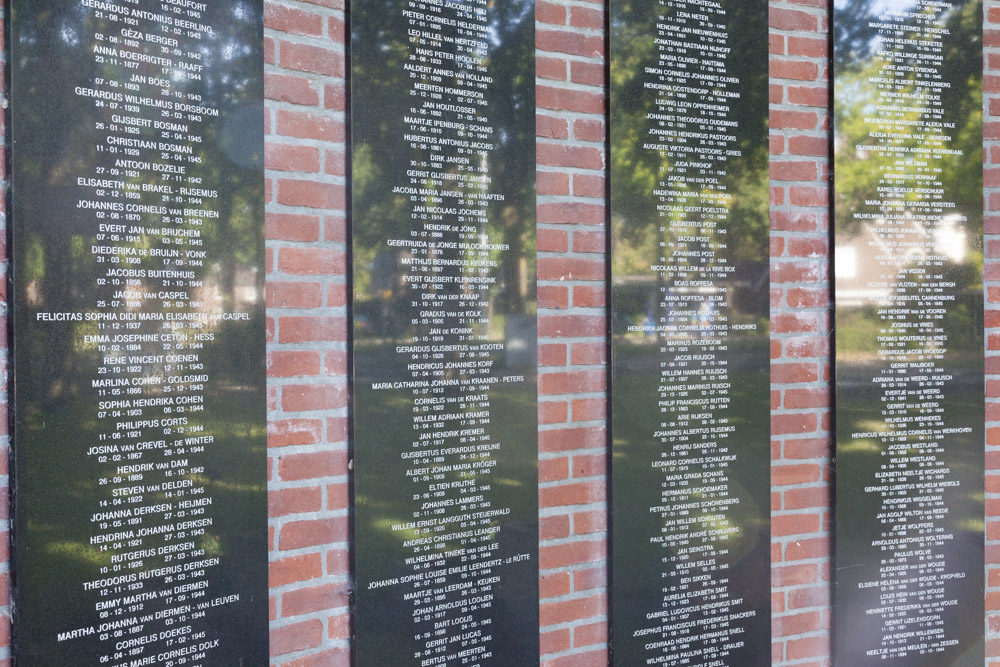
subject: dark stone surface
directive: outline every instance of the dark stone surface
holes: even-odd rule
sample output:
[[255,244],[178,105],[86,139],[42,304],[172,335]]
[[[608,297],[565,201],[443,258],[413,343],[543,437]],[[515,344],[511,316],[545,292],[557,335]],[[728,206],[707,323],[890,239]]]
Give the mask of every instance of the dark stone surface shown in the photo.
[[11,94],[14,377],[14,656],[22,665],[179,665],[267,665],[268,653],[263,229],[262,2],[208,2],[203,9],[147,0],[117,4],[30,0],[13,4],[11,38]]
[[615,0],[611,3],[611,60],[612,504],[612,594],[613,664],[770,665],[769,311],[767,3],[762,0],[699,3],[676,0],[658,3]]
[[835,2],[835,198],[836,370],[835,657],[838,665],[903,665],[910,667],[983,664],[984,472],[984,414],[982,192],[982,3],[970,1],[944,2],[938,11],[926,11],[922,2],[898,2],[881,5]]
[[354,549],[356,660],[358,665],[526,665],[538,662],[537,380],[536,375],[534,9],[531,1],[440,3],[393,0],[352,4],[352,175],[354,451]]

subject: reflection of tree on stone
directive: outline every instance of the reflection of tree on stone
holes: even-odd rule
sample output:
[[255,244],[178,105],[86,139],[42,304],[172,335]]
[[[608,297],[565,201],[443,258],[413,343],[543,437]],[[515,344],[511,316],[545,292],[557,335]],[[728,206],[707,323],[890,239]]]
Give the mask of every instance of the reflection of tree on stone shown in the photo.
[[[138,91],[121,86],[137,73],[161,75],[157,66],[136,70],[91,53],[90,43],[122,48],[122,22],[95,17],[93,10],[76,4],[65,17],[55,8],[28,3],[13,10],[20,27],[19,60],[11,64],[14,79],[32,82],[31,86],[65,87],[70,95],[31,114],[17,115],[18,133],[15,206],[31,205],[33,217],[43,224],[21,230],[14,247],[25,255],[24,273],[18,277],[15,306],[54,312],[72,311],[103,296],[109,298],[119,287],[97,287],[97,278],[104,278],[108,265],[97,263],[90,250],[99,223],[92,211],[76,209],[77,198],[88,196],[76,183],[77,176],[94,176],[94,165],[106,165],[103,177],[150,185],[165,183],[157,172],[142,171],[139,176],[109,175],[116,159],[96,149],[110,133],[112,113],[124,114],[121,104],[114,112],[106,102],[97,107],[94,99],[73,94],[73,86],[101,88],[95,80],[120,82],[112,90],[141,97],[149,95],[144,84]],[[217,23],[215,35],[204,34],[200,42],[201,64],[213,73],[195,81],[171,76],[170,92],[201,92],[204,99],[191,105],[219,108],[219,118],[204,116],[200,122],[163,116],[160,110],[143,107],[143,116],[190,126],[190,135],[202,135],[202,142],[191,144],[198,162],[186,161],[187,175],[201,178],[199,187],[217,189],[219,198],[206,200],[203,206],[171,203],[170,208],[214,208],[220,215],[200,225],[202,249],[217,265],[202,268],[215,274],[222,295],[233,295],[237,265],[261,265],[262,188],[259,170],[264,161],[258,147],[247,148],[245,128],[261,126],[262,106],[245,62],[259,50],[247,41],[256,35],[251,16],[236,11]],[[58,400],[63,393],[76,394],[88,386],[93,360],[87,351],[51,342],[44,333],[20,344],[37,345],[38,353],[23,358],[34,370],[20,373],[22,378],[61,378],[42,387],[22,386],[41,400]],[[239,337],[219,337],[213,347],[225,358],[239,359],[245,347]],[[219,369],[246,378],[256,373],[255,362],[245,360]],[[130,244],[140,248],[165,247],[158,237],[150,235]],[[157,216],[146,215],[131,224],[155,228],[162,225]],[[159,141],[162,132],[144,129],[136,138]],[[175,194],[190,182],[170,181]],[[158,154],[137,156],[137,160],[161,161]],[[141,266],[155,269],[157,260],[146,257]],[[78,325],[74,340],[93,327]],[[31,73],[44,61],[44,78]],[[263,318],[263,300],[259,297],[256,318]],[[160,205],[153,195],[146,195],[141,202]],[[263,291],[263,275],[257,277],[258,293]],[[52,30],[53,23],[64,25],[61,30]],[[159,289],[155,280],[144,286]]]
[[[403,11],[410,4],[405,0],[388,0],[354,7],[352,66],[356,80],[366,80],[365,88],[352,90],[355,107],[386,110],[380,117],[368,119],[352,128],[354,145],[352,195],[356,311],[372,319],[379,309],[373,302],[386,294],[384,277],[375,278],[376,265],[385,273],[384,259],[377,259],[385,250],[385,238],[409,238],[410,229],[415,229],[409,196],[392,192],[394,186],[408,183],[411,161],[420,161],[425,152],[402,143],[384,147],[385,141],[395,141],[412,131],[401,106],[408,109],[412,100],[403,96],[413,83],[404,67],[414,45],[394,43],[393,35],[406,34],[409,22]],[[526,73],[533,70],[532,38],[534,27],[526,2],[499,2],[490,4],[491,52],[487,62],[492,80],[483,92],[487,101],[485,108],[493,132],[489,139],[499,147],[492,152],[501,155],[505,146],[533,146],[534,127],[514,122],[522,115],[516,112],[532,102],[522,97]],[[485,220],[472,216],[464,223],[479,227],[479,235],[486,235],[491,243],[509,244],[509,250],[491,254],[500,264],[498,286],[490,296],[493,308],[505,312],[522,311],[532,299],[524,279],[525,270],[533,274],[533,268],[522,266],[524,251],[534,251],[534,235],[528,226],[534,223],[534,174],[526,174],[514,161],[489,160],[490,192],[504,193],[504,201],[492,201],[487,208],[489,217]],[[397,301],[388,308],[398,314],[407,311],[410,295],[394,291],[389,296]],[[455,173],[456,167],[447,165],[434,171]],[[390,254],[398,264],[402,253],[394,252]]]
[[[615,66],[611,73],[612,85],[626,103],[613,105],[611,123],[613,135],[611,160],[612,176],[620,193],[613,214],[613,234],[623,242],[613,258],[616,273],[648,272],[648,261],[663,238],[657,236],[657,227],[669,218],[660,218],[653,198],[647,196],[672,167],[672,160],[642,147],[648,139],[649,113],[655,111],[653,96],[643,94],[644,68],[657,65],[659,56],[649,25],[655,25],[659,7],[654,4],[625,0],[615,4],[615,13],[612,17],[612,30],[616,32],[616,44],[627,46],[627,52],[614,60]],[[740,78],[748,95],[733,102],[731,112],[739,124],[734,145],[743,155],[739,158],[730,157],[726,162],[728,191],[744,193],[761,190],[748,185],[767,182],[768,146],[758,138],[766,135],[767,118],[749,114],[766,96],[767,71],[749,58],[733,58],[727,64],[727,75]],[[731,263],[756,259],[767,254],[768,203],[765,195],[762,199],[737,198],[732,204],[727,223],[729,229],[727,254]],[[747,25],[757,8],[749,3],[728,3],[726,10],[730,26]],[[733,30],[729,46],[733,53],[744,53],[755,38],[744,30]]]
[[[878,94],[869,79],[878,76],[886,60],[878,58],[879,30],[870,26],[873,0],[852,0],[837,3],[834,19],[837,60],[835,120],[836,133],[834,154],[836,179],[834,222],[841,247],[847,237],[864,238],[864,220],[855,217],[855,213],[873,208],[865,203],[885,198],[878,190],[879,182],[900,158],[889,151],[860,151],[856,148],[871,143],[873,103]],[[957,155],[936,154],[928,163],[937,170],[933,179],[948,185],[947,199],[955,203],[953,213],[973,219],[981,217],[982,112],[981,1],[975,0],[951,3],[955,6],[944,19],[948,32],[942,35],[941,80],[952,84],[942,93],[942,102],[926,101],[925,106],[910,103],[891,117],[910,124],[931,120],[944,124],[943,135],[950,137],[949,148],[958,150]],[[953,351],[974,343],[968,336],[981,325],[983,315],[968,303],[982,289],[982,238],[976,233],[968,237],[969,251],[959,259],[952,258],[943,269],[945,279],[955,282],[956,305],[948,310],[945,323]],[[858,318],[874,323],[874,313],[870,310],[851,314],[851,325],[842,327],[837,349],[844,353],[873,325],[853,321]],[[915,132],[896,143],[902,149],[920,149],[925,143],[922,134]],[[907,181],[908,191],[901,195],[911,214],[922,198]],[[895,76],[909,82],[908,94],[915,92],[916,73]],[[941,117],[928,118],[928,111]]]

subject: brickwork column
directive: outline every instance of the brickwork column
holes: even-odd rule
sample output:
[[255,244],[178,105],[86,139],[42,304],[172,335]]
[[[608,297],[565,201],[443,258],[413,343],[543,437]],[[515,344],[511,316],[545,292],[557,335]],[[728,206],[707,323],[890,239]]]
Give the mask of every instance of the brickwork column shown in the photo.
[[537,83],[539,365],[539,427],[541,622],[543,665],[585,667],[607,665],[607,539],[605,272],[605,181],[604,4],[586,0],[538,0],[536,7]]
[[772,389],[772,662],[776,665],[818,666],[830,664],[830,587],[832,488],[831,468],[832,444],[831,424],[830,345],[831,326],[829,213],[830,180],[829,45],[829,0],[770,0],[771,243]]
[[266,195],[268,346],[268,411],[271,653],[272,664],[299,667],[348,665],[349,614],[346,272],[345,21],[343,0],[265,1]]

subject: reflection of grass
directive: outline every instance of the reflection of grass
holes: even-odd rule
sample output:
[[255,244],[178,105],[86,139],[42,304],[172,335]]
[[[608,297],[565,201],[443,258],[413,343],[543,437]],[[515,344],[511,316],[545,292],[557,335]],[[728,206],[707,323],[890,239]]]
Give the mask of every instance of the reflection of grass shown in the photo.
[[[415,503],[406,494],[411,484],[405,474],[408,464],[400,458],[400,452],[408,451],[418,432],[413,430],[411,420],[406,418],[384,419],[384,415],[408,416],[412,414],[412,399],[397,392],[372,390],[359,382],[356,388],[358,405],[366,406],[360,412],[355,437],[366,442],[366,449],[355,452],[357,472],[356,486],[365,492],[355,497],[357,505],[368,510],[362,513],[373,531],[388,536],[392,535],[391,524],[407,520]],[[534,417],[536,410],[532,395],[511,386],[495,386],[490,392],[491,421],[487,428],[492,437],[491,442],[501,443],[502,449],[493,455],[501,460],[493,474],[477,477],[479,484],[492,484],[493,507],[510,507],[514,516],[521,517],[532,514],[536,498],[516,491],[537,477],[537,452],[534,443],[534,419],[525,419],[525,414]],[[460,479],[459,473],[449,471],[448,480]],[[377,423],[367,422],[365,417],[378,415]],[[391,540],[401,542],[401,535],[395,535]],[[523,447],[525,442],[530,442],[532,447]],[[420,483],[412,485],[415,493]],[[494,476],[501,472],[505,473],[503,477]]]
[[52,541],[47,545],[46,550],[48,554],[69,559],[90,566],[100,567],[110,564],[111,556],[110,552],[102,552],[97,548],[80,542],[62,541]]
[[[413,396],[408,389],[372,391],[370,382],[359,380],[356,384],[355,441],[365,446],[355,448],[355,516],[357,587],[365,596],[365,605],[359,609],[359,622],[366,630],[366,640],[380,646],[385,664],[410,663],[415,645],[399,639],[399,627],[411,627],[413,606],[420,602],[402,600],[402,589],[391,587],[369,591],[368,583],[421,572],[420,564],[406,565],[405,559],[474,546],[499,545],[490,557],[507,557],[522,553],[533,553],[537,548],[537,401],[531,385],[497,384],[482,393],[489,394],[490,423],[483,425],[491,443],[500,443],[501,449],[491,454],[498,463],[491,473],[475,476],[477,490],[490,504],[487,510],[510,508],[510,515],[491,519],[491,526],[500,526],[500,532],[467,545],[463,538],[447,538],[422,551],[419,546],[404,546],[405,541],[429,536],[425,529],[398,527],[414,520],[414,513],[420,510],[430,482],[413,481],[406,471],[436,465],[416,464],[399,454],[412,451],[421,431],[413,428]],[[521,581],[510,568],[520,566],[508,565],[493,571],[503,578],[495,591],[494,616],[517,624],[518,618],[509,617],[511,607],[519,607],[518,587],[535,581]],[[434,484],[468,479],[462,471],[448,470]],[[379,358],[387,352],[375,346],[367,349],[358,366],[371,369],[373,358],[366,353],[373,348]],[[463,530],[456,521],[432,536],[439,537]],[[448,507],[442,518],[461,515],[459,507]],[[456,455],[447,455],[443,465],[459,462]],[[456,437],[445,438],[445,447],[459,444]],[[451,555],[447,560],[448,567],[459,565],[459,560]],[[448,412],[459,412],[458,403],[448,403]],[[449,387],[444,396],[459,396]],[[460,428],[456,423],[448,423],[447,429]],[[447,498],[455,498],[455,491],[447,491]]]
[[838,447],[838,455],[849,453],[867,453],[876,454],[881,451],[880,445],[875,441],[867,439],[858,439]]
[[[680,516],[669,512],[665,518],[649,509],[664,504],[661,494],[667,473],[650,465],[670,449],[652,436],[662,422],[672,421],[678,413],[660,411],[658,345],[651,342],[645,345],[617,344],[614,351],[617,371],[613,387],[613,464],[614,594],[625,603],[616,606],[616,627],[632,630],[657,625],[645,615],[664,608],[664,591],[681,583],[665,574],[672,571],[671,560],[681,547],[651,543],[650,538],[666,534],[664,523]],[[749,632],[767,632],[770,504],[770,460],[768,340],[749,338],[729,340],[729,406],[714,410],[715,418],[727,418],[737,429],[727,438],[712,438],[722,447],[739,456],[724,469],[729,497],[741,500],[725,509],[690,509],[694,525],[669,527],[678,537],[722,515],[715,529],[737,527],[740,531],[706,544],[729,552],[718,557],[730,567],[710,574],[712,579],[728,578],[732,599],[745,598],[739,609],[758,609],[758,618],[745,624]],[[693,465],[686,472],[695,474],[690,488],[699,488],[704,472],[717,470],[714,464]],[[700,440],[692,438],[689,457],[701,457]],[[697,390],[690,391],[689,399],[705,396]],[[704,542],[695,537],[688,546],[698,546]],[[692,566],[691,575],[702,574],[701,568]],[[699,499],[699,493],[691,492],[691,501]]]
[[[188,478],[206,489],[204,496],[184,496],[192,498],[210,496],[214,501],[203,516],[189,515],[186,519],[211,517],[215,523],[193,541],[210,557],[224,557],[224,565],[207,572],[210,585],[222,595],[235,589],[256,591],[256,583],[245,589],[246,578],[255,582],[265,576],[266,532],[262,530],[265,505],[264,475],[266,456],[261,427],[263,399],[258,392],[219,390],[205,395],[206,412],[189,422],[206,428],[191,435],[212,434],[215,442],[204,445],[204,451],[165,456],[162,450],[145,450],[139,459],[99,462],[85,453],[89,447],[99,443],[126,442],[112,437],[117,431],[116,420],[76,419],[93,411],[92,397],[81,397],[78,403],[64,401],[58,410],[38,411],[28,404],[20,448],[25,457],[19,462],[20,482],[32,492],[26,494],[27,529],[19,535],[20,545],[29,555],[22,564],[20,583],[25,595],[38,599],[60,599],[60,605],[25,606],[27,635],[86,625],[92,618],[97,592],[65,596],[60,592],[67,582],[84,582],[98,579],[104,566],[108,575],[139,572],[164,565],[162,557],[145,558],[142,568],[119,569],[111,561],[112,550],[101,551],[99,546],[89,544],[91,536],[167,524],[180,518],[165,520],[158,514],[144,515],[140,523],[129,525],[126,518],[116,527],[110,518],[106,530],[91,521],[92,514],[129,508],[129,503],[115,504],[111,489]],[[204,472],[166,477],[158,470],[145,473],[141,481],[99,485],[97,477],[112,478],[118,465],[136,463],[165,463],[187,458],[190,466],[204,466]],[[162,537],[155,535],[142,538],[141,546],[123,546],[121,552],[155,548],[163,544]],[[163,492],[145,492],[142,505],[157,504],[169,500]],[[39,449],[51,447],[54,440],[59,443],[59,457],[43,456]],[[145,613],[163,609],[166,602],[147,602]],[[144,434],[143,440],[159,439],[152,428]],[[147,589],[158,585],[157,578],[146,581]],[[253,556],[237,564],[233,557],[245,558],[252,552]],[[141,418],[156,417],[151,408]],[[183,436],[159,436],[169,441]]]

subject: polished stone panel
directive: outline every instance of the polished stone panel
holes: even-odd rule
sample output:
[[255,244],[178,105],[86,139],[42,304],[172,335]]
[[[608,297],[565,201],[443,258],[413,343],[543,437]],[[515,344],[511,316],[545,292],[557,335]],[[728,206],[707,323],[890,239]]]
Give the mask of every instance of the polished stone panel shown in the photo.
[[14,656],[22,665],[267,665],[268,645],[264,320],[262,2],[163,3],[151,0],[112,3],[71,0],[19,0],[12,4],[9,65],[11,76],[13,319]]
[[351,14],[352,181],[351,185],[354,552],[356,663],[360,665],[526,665],[538,662],[537,382],[536,378],[534,4],[531,0],[432,3],[415,0],[352,3]]
[[768,84],[768,4],[763,0],[724,0],[720,2],[612,0],[611,7],[611,134],[612,602],[614,664],[768,665],[771,656],[770,619]]
[[834,17],[835,131],[835,371],[836,375],[835,658],[838,665],[894,665],[920,667],[983,664],[984,470],[984,413],[982,191],[982,2],[974,1],[935,2],[903,0],[873,4],[836,0]]

